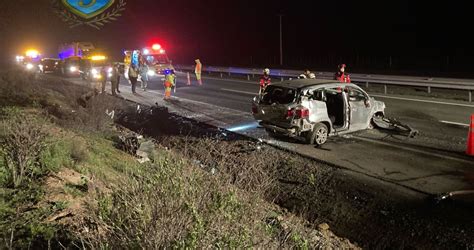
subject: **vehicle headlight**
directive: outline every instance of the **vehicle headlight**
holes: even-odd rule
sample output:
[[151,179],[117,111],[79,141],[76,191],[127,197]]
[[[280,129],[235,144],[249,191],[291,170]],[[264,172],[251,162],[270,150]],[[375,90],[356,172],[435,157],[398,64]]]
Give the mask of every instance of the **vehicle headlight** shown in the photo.
[[27,69],[30,70],[34,68],[34,65],[30,63],[29,62],[26,66]]
[[91,71],[92,75],[93,73],[94,75],[99,73],[97,69],[92,69]]
[[73,66],[71,66],[70,69],[71,72],[76,72],[77,71],[77,67]]
[[146,73],[150,76],[154,76],[155,75],[155,71],[151,70],[150,70]]
[[114,68],[108,68],[108,73],[112,73],[113,69]]

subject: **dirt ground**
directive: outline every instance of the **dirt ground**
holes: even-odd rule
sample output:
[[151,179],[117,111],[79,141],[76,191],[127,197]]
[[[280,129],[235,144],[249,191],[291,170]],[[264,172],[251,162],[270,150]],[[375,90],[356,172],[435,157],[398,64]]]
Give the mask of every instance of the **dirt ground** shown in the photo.
[[474,248],[474,208],[473,203],[457,200],[450,200],[439,202],[425,195],[396,187],[382,181],[359,175],[352,172],[323,164],[292,153],[280,150],[251,139],[168,113],[167,108],[155,107],[137,112],[120,114],[117,123],[134,131],[155,138],[161,145],[184,155],[200,167],[226,178],[230,183],[250,192],[260,192],[265,199],[306,218],[314,228],[326,222],[335,234],[349,239],[365,248],[419,248],[423,249]]

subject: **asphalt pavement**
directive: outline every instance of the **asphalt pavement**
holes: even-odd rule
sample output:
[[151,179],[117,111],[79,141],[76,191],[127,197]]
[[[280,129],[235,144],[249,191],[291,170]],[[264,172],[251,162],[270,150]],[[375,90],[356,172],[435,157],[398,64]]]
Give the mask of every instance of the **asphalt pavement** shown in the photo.
[[172,101],[163,102],[163,87],[161,79],[151,81],[146,92],[138,88],[138,95],[132,95],[128,81],[123,79],[120,86],[123,97],[145,105],[158,105],[168,107],[172,112],[265,141],[270,144],[301,154],[346,170],[370,177],[374,180],[425,194],[435,194],[464,189],[474,189],[474,183],[468,178],[474,174],[474,158],[465,155],[466,141],[470,116],[474,111],[474,105],[466,102],[411,96],[396,96],[374,95],[375,98],[386,103],[386,116],[395,117],[420,131],[420,135],[413,139],[376,129],[331,138],[321,149],[293,141],[270,138],[263,129],[258,128],[250,113],[252,99],[258,91],[258,84],[253,81],[204,77],[202,86],[198,85],[193,75],[191,75],[191,85],[187,84],[187,74],[178,73],[177,87]]

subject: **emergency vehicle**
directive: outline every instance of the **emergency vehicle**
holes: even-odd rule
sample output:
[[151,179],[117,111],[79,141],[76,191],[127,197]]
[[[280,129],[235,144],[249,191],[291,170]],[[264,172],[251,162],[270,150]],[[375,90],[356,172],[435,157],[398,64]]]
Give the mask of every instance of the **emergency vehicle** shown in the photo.
[[124,51],[125,76],[128,80],[128,69],[132,64],[138,67],[145,62],[147,64],[149,69],[147,73],[148,77],[152,80],[158,77],[161,79],[164,77],[166,69],[174,70],[174,67],[172,66],[172,62],[168,57],[165,50],[161,45],[157,44],[153,44],[151,47],[147,47],[140,50],[128,50]]
[[60,70],[63,75],[72,76],[80,76],[80,71],[79,71],[81,59],[90,55],[95,49],[94,45],[89,42],[73,42],[71,43],[67,43],[60,46],[58,51],[58,55],[61,60],[61,65]]
[[31,71],[38,71],[38,65],[41,59],[41,55],[40,55],[39,51],[32,49],[25,51],[25,56],[20,55],[16,57],[16,59],[17,63],[23,66],[26,70]]
[[107,79],[110,75],[112,71],[112,68],[108,59],[105,55],[101,54],[91,54],[93,55],[86,56],[81,59],[79,70],[81,78],[92,83],[95,82],[100,82]]

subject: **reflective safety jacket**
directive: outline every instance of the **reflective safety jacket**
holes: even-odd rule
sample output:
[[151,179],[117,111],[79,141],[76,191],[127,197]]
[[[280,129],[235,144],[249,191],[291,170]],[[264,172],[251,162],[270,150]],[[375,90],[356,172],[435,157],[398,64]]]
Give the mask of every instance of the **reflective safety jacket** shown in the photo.
[[269,75],[263,75],[262,77],[261,75],[260,82],[260,87],[264,88],[271,84],[271,79]]
[[201,74],[202,68],[202,64],[201,63],[197,63],[195,67],[195,73],[197,74]]
[[340,71],[336,73],[334,79],[341,82],[346,83],[351,83],[351,80],[349,75],[347,75],[343,72],[340,72]]
[[164,84],[165,88],[170,88],[174,86],[175,86],[175,75],[173,74],[168,74],[165,76],[165,80]]

